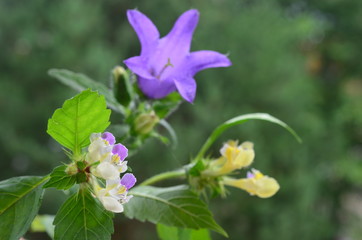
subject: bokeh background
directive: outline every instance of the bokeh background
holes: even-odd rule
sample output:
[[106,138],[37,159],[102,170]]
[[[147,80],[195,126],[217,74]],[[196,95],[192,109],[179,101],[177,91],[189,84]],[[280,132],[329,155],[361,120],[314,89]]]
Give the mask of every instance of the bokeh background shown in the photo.
[[[250,122],[226,132],[209,152],[216,157],[223,142],[229,139],[254,141],[256,153],[254,167],[279,180],[282,189],[271,199],[259,199],[232,188],[227,199],[216,198],[210,202],[217,221],[226,229],[231,239],[280,240],[300,239],[315,240],[332,239],[355,240],[362,239],[362,122],[362,1],[352,0],[252,0],[171,0],[167,1],[155,0],[52,0],[0,0],[0,180],[19,175],[44,175],[61,162],[67,161],[59,145],[46,134],[47,120],[62,102],[76,93],[47,75],[49,68],[65,68],[82,73],[109,85],[110,68],[122,64],[123,59],[139,54],[140,48],[136,35],[126,20],[126,10],[136,8],[148,15],[159,28],[161,35],[167,35],[178,15],[191,8],[197,8],[201,13],[200,21],[195,33],[192,45],[193,50],[209,49],[229,54],[234,66],[226,69],[210,69],[197,74],[198,89],[195,104],[184,103],[169,119],[178,134],[179,144],[174,150],[155,140],[149,140],[139,153],[128,160],[140,181],[154,174],[179,167],[195,155],[205,139],[218,124],[236,115],[254,112],[267,112],[285,121],[300,134],[304,142],[300,145],[283,129],[264,122]],[[128,219],[117,215],[114,239],[158,239],[153,225]],[[41,210],[42,214],[55,214],[57,208],[64,200],[64,194],[54,190],[47,190]],[[47,239],[44,235],[29,234],[28,239]],[[224,239],[215,233],[212,239]]]

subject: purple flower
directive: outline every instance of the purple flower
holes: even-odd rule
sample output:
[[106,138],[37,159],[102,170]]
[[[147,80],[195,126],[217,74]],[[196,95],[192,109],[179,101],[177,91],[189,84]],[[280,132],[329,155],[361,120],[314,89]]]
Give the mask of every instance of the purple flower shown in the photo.
[[223,67],[227,67],[231,65],[230,61],[225,55],[212,51],[202,51],[190,52],[190,47],[193,33],[197,25],[199,17],[199,11],[191,9],[182,14],[178,19],[170,32],[164,37],[160,39],[159,33],[157,29],[150,19],[140,12],[136,10],[128,10],[127,15],[130,23],[137,34],[141,44],[141,52],[140,56],[130,58],[124,61],[128,68],[132,70],[138,77],[138,83],[143,93],[149,97],[158,99],[164,97],[172,92],[177,90],[186,101],[193,102],[196,92],[196,83],[193,77],[198,72],[206,68]]

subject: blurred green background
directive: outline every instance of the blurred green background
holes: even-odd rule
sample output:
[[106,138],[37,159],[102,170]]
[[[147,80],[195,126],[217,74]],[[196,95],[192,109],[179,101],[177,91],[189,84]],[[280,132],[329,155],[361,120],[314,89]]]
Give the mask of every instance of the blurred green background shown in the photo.
[[[140,181],[154,174],[179,167],[195,155],[205,139],[218,124],[236,115],[253,112],[267,112],[285,121],[300,134],[305,142],[298,144],[285,130],[265,122],[250,122],[226,132],[214,146],[210,154],[217,156],[222,143],[230,139],[254,141],[256,154],[254,167],[277,179],[281,186],[279,193],[270,199],[259,199],[232,188],[227,199],[214,198],[211,203],[216,219],[230,235],[230,239],[280,240],[301,239],[315,240],[332,239],[362,239],[362,133],[362,0],[299,0],[190,0],[186,1],[108,0],[99,1],[91,0],[0,0],[0,180],[19,175],[44,175],[61,162],[67,161],[59,145],[45,133],[47,120],[62,102],[76,93],[47,75],[49,68],[65,68],[82,73],[109,85],[110,69],[127,58],[139,54],[140,48],[138,39],[126,19],[126,10],[137,8],[153,20],[162,35],[167,34],[179,14],[191,8],[196,8],[201,12],[200,21],[195,33],[192,46],[193,51],[207,49],[229,54],[234,66],[226,69],[210,69],[197,74],[198,89],[195,104],[185,103],[169,120],[178,134],[179,144],[176,149],[166,148],[158,140],[150,140],[138,154],[128,160]],[[157,239],[154,227],[150,224],[131,221],[122,215],[117,216],[114,239]],[[64,199],[63,193],[47,189],[41,210],[42,214],[53,214]],[[43,235],[29,234],[28,239],[46,239]],[[215,233],[213,239],[224,239]],[[118,122],[115,114],[112,121]]]

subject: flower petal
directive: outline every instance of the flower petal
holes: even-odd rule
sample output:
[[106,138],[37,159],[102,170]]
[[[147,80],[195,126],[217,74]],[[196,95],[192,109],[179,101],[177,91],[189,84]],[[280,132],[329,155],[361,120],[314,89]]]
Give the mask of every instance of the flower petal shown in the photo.
[[163,79],[162,81],[158,79],[154,78],[155,79],[147,79],[139,76],[138,80],[138,84],[143,93],[150,98],[158,99],[166,96],[172,92],[176,90],[176,88],[174,82],[169,79]]
[[134,186],[137,180],[136,179],[134,175],[130,173],[126,173],[122,178],[120,182],[123,186],[125,186],[127,190],[128,190]]
[[115,141],[115,138],[112,133],[108,132],[104,132],[102,135],[102,139],[106,140],[110,145],[114,145]]
[[119,172],[117,168],[115,166],[108,162],[103,162],[99,164],[96,169],[97,171],[96,173],[101,177],[104,179],[115,179],[119,178]]
[[102,197],[100,199],[104,207],[104,208],[108,210],[116,213],[120,213],[123,212],[124,209],[122,204],[114,198],[112,197]]
[[193,76],[198,72],[205,69],[210,68],[223,67],[227,67],[232,65],[231,61],[229,60],[227,56],[214,51],[213,51],[203,50],[205,51],[200,51],[192,52],[188,57],[184,64],[187,68],[188,66],[191,76]]
[[146,62],[143,57],[137,56],[136,57],[132,57],[125,60],[124,61],[128,68],[132,70],[132,72],[139,76],[143,78],[149,79],[153,79],[155,78],[148,70],[148,66]]
[[[177,20],[172,29],[165,37],[161,39],[160,46],[160,50],[161,48],[163,53],[168,54],[168,58],[170,58],[172,64],[177,65],[179,59],[183,57],[189,53],[193,33],[197,25],[199,17],[199,13],[196,9],[192,9],[187,11],[180,16]],[[167,62],[162,62],[163,65]]]
[[136,10],[128,10],[127,13],[128,20],[134,29],[140,41],[141,45],[141,55],[146,55],[151,51],[152,51],[159,38],[159,33],[156,27],[150,19],[142,13]]
[[176,78],[175,77],[174,82],[178,91],[185,100],[191,103],[193,102],[196,94],[196,81],[191,77],[185,77],[183,78]]
[[119,143],[115,145],[114,146],[112,150],[112,153],[118,155],[121,161],[123,161],[128,155],[128,149],[123,145]]

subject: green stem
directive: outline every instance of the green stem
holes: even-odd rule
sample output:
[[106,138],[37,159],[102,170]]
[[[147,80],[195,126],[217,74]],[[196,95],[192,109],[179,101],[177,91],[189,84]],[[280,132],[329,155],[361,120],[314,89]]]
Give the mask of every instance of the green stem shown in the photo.
[[150,185],[163,180],[175,178],[186,177],[186,171],[184,168],[176,170],[166,172],[159,174],[158,174],[146,180],[139,185],[143,186]]

